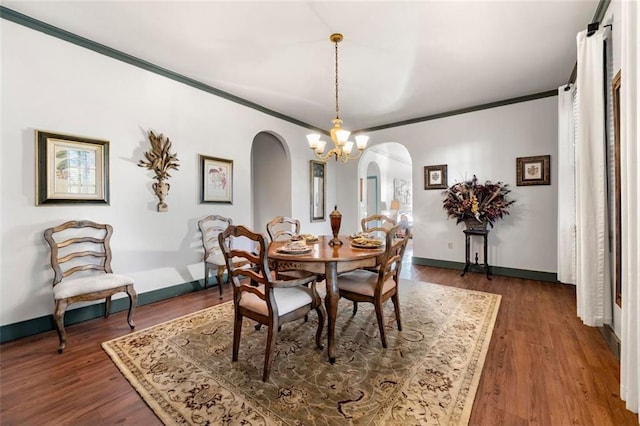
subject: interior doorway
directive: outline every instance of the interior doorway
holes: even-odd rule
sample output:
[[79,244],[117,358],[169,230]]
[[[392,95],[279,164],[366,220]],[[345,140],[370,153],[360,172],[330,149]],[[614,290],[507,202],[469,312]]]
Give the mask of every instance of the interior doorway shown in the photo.
[[367,216],[379,213],[379,196],[378,198],[379,191],[378,176],[367,176],[367,183],[366,187],[367,199]]
[[375,145],[366,149],[359,161],[358,170],[358,177],[360,182],[367,182],[362,187],[358,217],[358,224],[362,218],[375,214],[383,214],[397,221],[403,216],[409,222],[409,226],[413,226],[413,171],[411,157],[406,147],[398,143],[389,142]]
[[287,146],[274,134],[267,132],[260,132],[254,138],[251,150],[251,166],[253,217],[253,231],[258,232],[266,232],[266,223],[275,217],[280,215],[291,216],[292,206],[291,171],[290,157]]

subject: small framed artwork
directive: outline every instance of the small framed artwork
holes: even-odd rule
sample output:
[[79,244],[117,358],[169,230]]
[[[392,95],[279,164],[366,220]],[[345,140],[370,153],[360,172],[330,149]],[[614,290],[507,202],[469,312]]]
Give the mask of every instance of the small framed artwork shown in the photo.
[[200,167],[201,171],[200,188],[200,203],[225,203],[232,204],[233,174],[233,162],[232,160],[200,155]]
[[542,156],[520,157],[516,159],[516,169],[517,186],[540,185],[550,185],[550,155],[546,155]]
[[425,166],[424,169],[424,181],[425,179],[424,188],[425,190],[432,189],[447,189],[447,164],[443,165]]
[[311,222],[317,222],[326,220],[325,214],[326,210],[325,202],[326,196],[326,163],[312,160],[310,160],[310,218]]
[[78,203],[99,204],[109,204],[109,141],[36,130],[36,205],[55,204],[74,204]]

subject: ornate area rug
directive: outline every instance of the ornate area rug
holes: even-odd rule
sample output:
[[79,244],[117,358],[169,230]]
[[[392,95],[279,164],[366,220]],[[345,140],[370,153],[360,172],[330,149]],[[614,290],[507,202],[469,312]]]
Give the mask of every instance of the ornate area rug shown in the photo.
[[231,302],[216,306],[103,343],[103,348],[145,401],[165,424],[335,425],[350,424],[404,425],[408,424],[467,425],[501,298],[497,295],[421,282],[402,280],[400,285],[403,332],[397,330],[391,300],[385,304],[385,317],[388,348],[382,349],[373,305],[361,303],[356,316],[352,317],[352,303],[344,299],[340,301],[336,328],[337,340],[335,365],[328,364],[326,350],[319,351],[313,342],[318,317],[312,311],[306,324],[302,321],[284,324],[278,335],[275,356],[269,382],[263,383],[261,379],[266,341],[266,328],[256,331],[253,322],[245,319],[238,362],[231,363],[233,328],[233,306]]

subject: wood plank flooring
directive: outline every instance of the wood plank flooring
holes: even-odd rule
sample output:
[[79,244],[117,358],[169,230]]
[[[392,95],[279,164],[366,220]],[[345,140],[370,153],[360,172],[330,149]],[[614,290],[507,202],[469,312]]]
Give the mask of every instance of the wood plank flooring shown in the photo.
[[[638,416],[626,410],[619,396],[619,365],[597,329],[584,326],[575,316],[575,289],[571,286],[496,276],[489,282],[482,273],[470,273],[461,278],[458,271],[405,264],[402,276],[406,278],[500,294],[503,298],[470,421],[470,425],[638,425]],[[68,327],[68,345],[62,356],[57,354],[57,334],[49,332],[0,345],[0,424],[5,425],[155,425],[161,423],[101,349],[101,343],[129,332],[124,311],[105,319],[97,319]],[[217,287],[137,308],[135,318],[138,330],[220,303]],[[231,289],[226,284],[223,302],[231,299]]]

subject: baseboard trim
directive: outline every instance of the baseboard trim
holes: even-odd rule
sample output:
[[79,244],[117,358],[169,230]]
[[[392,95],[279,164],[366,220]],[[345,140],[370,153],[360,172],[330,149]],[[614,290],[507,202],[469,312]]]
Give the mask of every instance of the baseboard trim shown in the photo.
[[616,357],[619,362],[621,358],[621,344],[620,340],[613,330],[609,324],[605,324],[603,327],[598,327],[607,344],[610,349]]
[[[0,327],[0,343],[3,343],[25,337],[45,332],[51,331],[55,329],[53,314],[44,316],[6,325]],[[138,306],[145,305],[203,289],[203,285],[202,280],[199,280],[138,294]],[[65,315],[65,326],[74,324],[97,318],[102,317],[104,313],[104,302],[75,309],[68,310]],[[113,300],[111,306],[111,313],[128,310],[129,306],[129,301],[128,297]],[[209,285],[214,287],[218,285],[216,282]]]
[[[527,279],[548,282],[559,283],[556,273],[527,270],[494,266],[490,266],[490,270],[493,275]],[[465,263],[461,262],[415,257],[412,257],[412,263],[417,265],[437,267],[448,269],[456,269],[461,271],[464,269]],[[484,272],[481,265],[473,265],[470,271]]]

